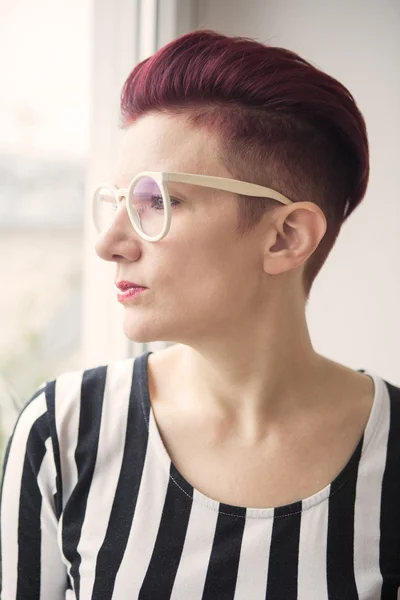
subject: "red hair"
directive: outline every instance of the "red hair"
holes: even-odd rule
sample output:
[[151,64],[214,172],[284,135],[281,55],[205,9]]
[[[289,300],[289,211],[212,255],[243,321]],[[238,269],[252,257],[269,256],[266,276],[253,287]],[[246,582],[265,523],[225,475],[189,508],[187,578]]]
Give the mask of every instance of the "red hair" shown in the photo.
[[[134,68],[123,86],[121,101],[122,126],[127,126],[145,114],[157,112],[184,114],[193,125],[207,128],[219,137],[221,150],[220,158],[235,178],[274,188],[294,201],[311,201],[321,207],[327,220],[327,232],[305,266],[304,287],[307,297],[312,284],[334,244],[343,223],[359,204],[365,195],[369,176],[369,150],[365,122],[351,94],[342,84],[290,50],[266,45],[248,38],[227,36],[210,30],[196,30],[173,40]],[[238,232],[244,234],[252,230],[266,212],[277,205],[276,201],[239,196]]]

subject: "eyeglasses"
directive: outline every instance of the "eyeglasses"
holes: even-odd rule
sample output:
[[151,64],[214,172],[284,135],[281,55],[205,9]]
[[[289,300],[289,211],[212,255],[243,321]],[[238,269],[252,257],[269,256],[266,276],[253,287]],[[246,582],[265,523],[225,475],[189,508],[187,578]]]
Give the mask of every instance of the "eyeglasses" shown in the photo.
[[167,235],[171,224],[171,208],[174,198],[171,199],[167,186],[167,182],[185,183],[230,192],[247,196],[261,197],[276,200],[283,204],[292,204],[291,200],[278,192],[266,187],[233,179],[194,174],[171,172],[156,172],[144,171],[135,176],[130,183],[128,188],[120,189],[112,185],[104,184],[97,187],[93,195],[93,218],[99,234],[110,228],[115,218],[116,211],[124,197],[126,201],[126,208],[133,227],[140,237],[147,241],[154,242],[161,240]]

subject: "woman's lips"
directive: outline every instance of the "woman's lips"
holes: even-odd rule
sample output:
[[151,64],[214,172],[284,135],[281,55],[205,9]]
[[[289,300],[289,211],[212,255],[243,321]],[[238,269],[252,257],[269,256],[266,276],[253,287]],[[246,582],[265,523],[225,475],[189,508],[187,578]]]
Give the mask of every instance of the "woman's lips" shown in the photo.
[[133,297],[138,295],[143,292],[147,290],[147,288],[141,287],[132,287],[121,291],[117,294],[117,298],[119,302],[123,302]]

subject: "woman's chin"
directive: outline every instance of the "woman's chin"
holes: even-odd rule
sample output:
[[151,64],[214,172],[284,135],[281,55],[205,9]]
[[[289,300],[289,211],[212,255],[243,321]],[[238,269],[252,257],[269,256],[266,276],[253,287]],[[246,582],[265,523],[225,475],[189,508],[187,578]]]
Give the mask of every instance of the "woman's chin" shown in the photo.
[[124,333],[128,339],[135,343],[148,343],[160,340],[158,340],[148,332],[134,328],[130,327],[124,327]]
[[155,330],[154,323],[146,324],[144,319],[135,321],[128,316],[130,315],[125,315],[123,323],[123,331],[126,337],[133,342],[138,343],[149,343],[157,341],[162,341],[159,336],[159,332]]

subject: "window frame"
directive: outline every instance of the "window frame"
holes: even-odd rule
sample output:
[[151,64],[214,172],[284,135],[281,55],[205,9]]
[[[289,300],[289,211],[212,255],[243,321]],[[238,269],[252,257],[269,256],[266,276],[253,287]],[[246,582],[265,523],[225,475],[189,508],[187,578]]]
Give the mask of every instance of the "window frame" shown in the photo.
[[90,125],[89,155],[85,186],[85,220],[84,225],[82,351],[83,369],[120,359],[138,356],[148,350],[154,351],[169,345],[169,342],[134,343],[123,334],[123,309],[116,301],[114,284],[115,265],[100,260],[94,250],[97,235],[92,220],[92,193],[99,181],[111,181],[118,144],[122,135],[119,125],[119,106],[121,89],[128,75],[137,63],[151,55],[159,48],[175,38],[196,28],[198,21],[198,0],[100,0],[93,3],[93,15],[90,102]]

